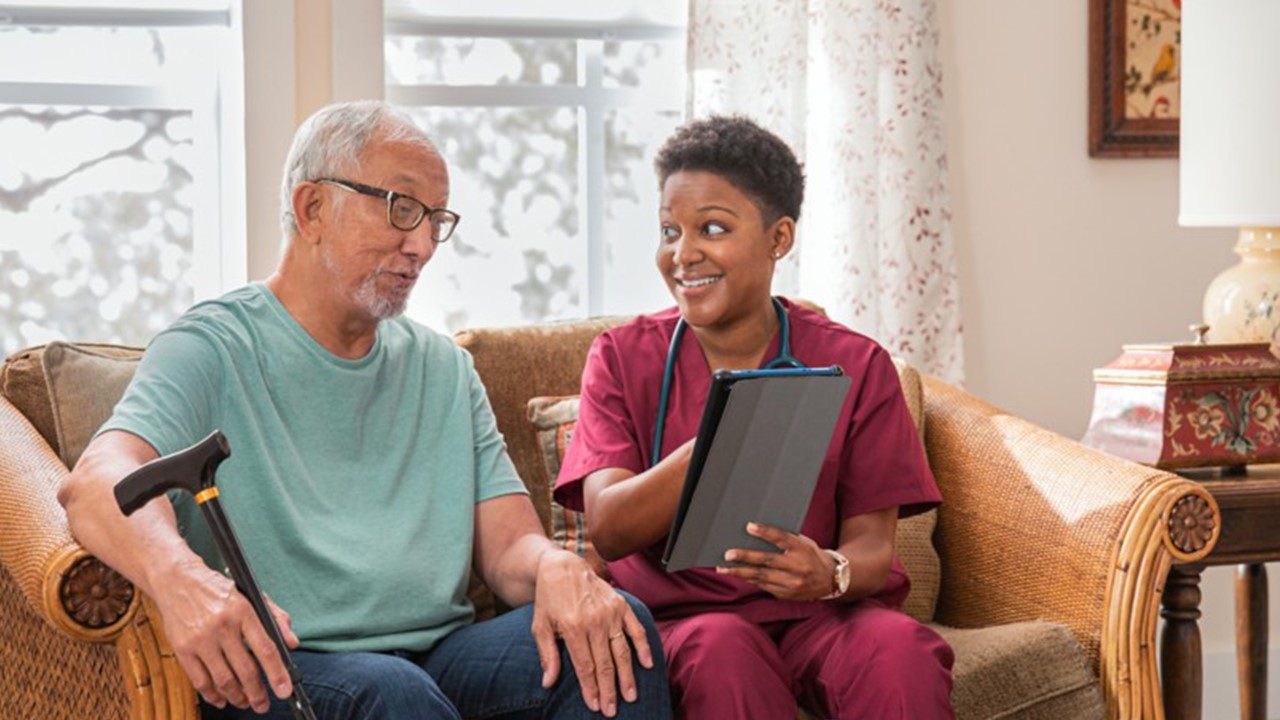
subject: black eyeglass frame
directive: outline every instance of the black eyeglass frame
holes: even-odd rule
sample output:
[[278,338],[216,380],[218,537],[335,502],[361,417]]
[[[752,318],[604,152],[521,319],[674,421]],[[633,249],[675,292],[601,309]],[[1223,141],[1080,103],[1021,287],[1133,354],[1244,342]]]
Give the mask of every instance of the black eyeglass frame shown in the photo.
[[[432,208],[416,198],[400,193],[352,181],[334,178],[319,178],[313,182],[333,185],[348,191],[384,199],[386,200],[388,223],[398,230],[408,232],[414,230],[426,219],[439,214],[452,220],[447,234],[440,238],[432,237],[434,243],[440,244],[449,240],[462,218],[459,214],[446,208]],[[422,209],[417,219],[410,227],[403,227],[394,221],[393,207],[396,201],[401,199],[413,202]]]

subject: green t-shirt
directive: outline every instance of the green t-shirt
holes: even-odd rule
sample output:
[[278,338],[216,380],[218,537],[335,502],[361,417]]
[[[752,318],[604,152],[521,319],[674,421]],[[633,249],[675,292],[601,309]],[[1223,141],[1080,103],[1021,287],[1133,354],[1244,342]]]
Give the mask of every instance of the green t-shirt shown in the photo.
[[[466,594],[473,549],[474,504],[502,495],[526,492],[510,460],[471,356],[448,338],[402,317],[380,322],[372,350],[358,361],[338,358],[312,339],[264,284],[255,283],[195,306],[152,341],[128,390],[100,432],[123,429],[144,439],[162,456],[183,449],[218,429],[228,437],[232,455],[218,470],[219,495],[261,588],[291,615],[303,648],[324,651],[424,650],[472,620],[474,612]],[[190,495],[174,495],[181,534],[212,568],[224,568],[203,517]]]

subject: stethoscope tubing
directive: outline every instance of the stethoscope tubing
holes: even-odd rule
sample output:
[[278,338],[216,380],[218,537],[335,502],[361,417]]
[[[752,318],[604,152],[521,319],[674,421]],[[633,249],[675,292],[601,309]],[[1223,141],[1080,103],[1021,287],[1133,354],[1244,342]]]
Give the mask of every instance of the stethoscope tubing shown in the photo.
[[[653,438],[649,468],[659,463],[665,423],[668,410],[670,390],[673,379],[678,352],[687,324],[682,316],[677,322],[671,341],[665,363]],[[802,368],[806,366],[791,354],[789,316],[781,301],[776,297],[770,297],[780,323],[780,333],[779,352],[770,362],[765,365],[765,369],[774,369],[783,367]]]

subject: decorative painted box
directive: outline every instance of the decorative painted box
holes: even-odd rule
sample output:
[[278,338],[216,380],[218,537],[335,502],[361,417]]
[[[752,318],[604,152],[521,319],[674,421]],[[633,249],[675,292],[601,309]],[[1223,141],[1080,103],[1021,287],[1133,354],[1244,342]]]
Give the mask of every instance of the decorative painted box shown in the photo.
[[1122,356],[1094,372],[1096,387],[1092,418],[1083,442],[1100,450],[1141,463],[1165,469],[1205,466],[1236,466],[1280,461],[1280,362],[1267,343],[1210,344],[1180,344],[1124,345]]

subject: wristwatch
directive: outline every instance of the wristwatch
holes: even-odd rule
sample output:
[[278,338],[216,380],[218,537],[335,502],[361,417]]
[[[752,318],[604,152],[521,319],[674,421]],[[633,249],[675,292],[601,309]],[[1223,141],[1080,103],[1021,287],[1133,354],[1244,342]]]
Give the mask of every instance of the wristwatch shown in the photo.
[[834,599],[843,596],[848,590],[851,580],[851,576],[848,558],[836,550],[824,549],[833,559],[836,564],[833,577],[833,592],[818,599],[823,600]]

